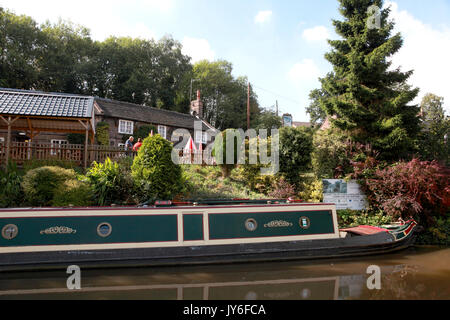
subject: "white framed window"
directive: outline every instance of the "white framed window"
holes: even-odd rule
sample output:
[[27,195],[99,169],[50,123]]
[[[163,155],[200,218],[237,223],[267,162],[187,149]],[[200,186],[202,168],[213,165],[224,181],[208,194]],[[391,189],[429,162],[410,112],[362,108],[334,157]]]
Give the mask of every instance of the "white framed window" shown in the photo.
[[158,133],[165,139],[167,139],[167,127],[165,126],[159,125],[158,128]]
[[61,140],[53,139],[55,140],[51,140],[51,155],[56,155],[63,145],[67,145],[68,143],[68,141],[66,140]]
[[0,137],[0,144],[4,144],[5,142],[5,138],[4,137]]
[[123,143],[118,143],[118,147],[122,149],[125,149],[125,144]]
[[123,120],[119,120],[119,125],[118,132],[121,134],[133,134],[134,127],[134,123],[131,121]]
[[195,143],[198,143],[207,144],[207,133],[205,132],[199,131],[195,131]]

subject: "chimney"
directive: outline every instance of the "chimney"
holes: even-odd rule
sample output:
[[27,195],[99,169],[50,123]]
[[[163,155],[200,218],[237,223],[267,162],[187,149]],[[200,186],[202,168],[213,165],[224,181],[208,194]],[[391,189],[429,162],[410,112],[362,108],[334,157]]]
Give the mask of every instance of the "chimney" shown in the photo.
[[203,102],[202,104],[200,90],[197,90],[197,99],[191,102],[190,110],[192,115],[197,116],[201,118],[203,117]]

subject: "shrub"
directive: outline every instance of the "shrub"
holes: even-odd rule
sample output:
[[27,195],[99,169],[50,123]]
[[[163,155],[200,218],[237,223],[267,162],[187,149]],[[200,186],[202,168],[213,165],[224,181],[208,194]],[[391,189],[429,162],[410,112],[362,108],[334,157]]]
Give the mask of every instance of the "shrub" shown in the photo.
[[313,150],[311,155],[312,167],[315,174],[318,178],[339,178],[341,173],[336,168],[342,168],[348,166],[348,160],[346,138],[336,130],[332,130],[320,131],[320,130],[315,133],[313,140]]
[[394,218],[400,217],[405,218],[413,217],[424,225],[431,225],[434,221],[433,216],[439,217],[445,215],[450,205],[450,170],[440,165],[436,162],[422,162],[417,159],[407,162],[400,162],[384,169],[379,169],[374,173],[374,178],[364,180],[363,188],[368,198],[369,202],[374,208],[383,210],[387,214]]
[[294,186],[288,182],[286,180],[284,177],[280,177],[274,184],[273,187],[273,191],[269,193],[269,197],[277,199],[286,199],[290,197],[296,196],[296,192]]
[[377,213],[362,211],[358,211],[347,209],[345,210],[338,210],[337,212],[338,220],[338,224],[340,228],[356,227],[362,225],[379,226],[392,223],[391,217],[385,216],[382,211],[376,212]]
[[53,206],[61,207],[68,206],[82,207],[89,206],[93,204],[93,197],[92,190],[87,182],[76,180],[67,180],[59,188],[55,190],[52,202]]
[[[238,130],[234,129],[227,129],[220,134],[216,136],[213,149],[212,154],[215,157],[218,164],[222,169],[222,175],[225,179],[230,176],[231,172],[236,166],[238,163],[239,157],[239,153],[241,150],[241,143],[242,138]],[[233,151],[233,157],[226,152],[230,152]],[[231,142],[232,146],[228,146]],[[230,157],[232,159],[227,159]]]
[[280,171],[289,183],[295,185],[299,183],[301,173],[309,169],[311,164],[311,154],[313,147],[312,131],[307,128],[297,128],[285,127],[280,130]]
[[133,189],[133,183],[132,178],[128,175],[126,171],[121,169],[118,163],[114,162],[107,158],[104,163],[100,163],[94,162],[90,169],[88,171],[86,175],[87,180],[91,186],[98,205],[103,206],[114,204],[122,204],[128,200]]
[[[266,167],[268,171],[271,164],[262,164],[260,154],[261,148],[267,149],[267,156],[270,156],[271,148],[271,139],[270,137],[267,139],[259,139],[255,138],[251,140],[246,139],[245,144],[245,164],[239,165],[238,172],[242,177],[248,187],[253,191],[257,191],[264,194],[268,194],[270,192],[275,179],[276,179],[274,175],[262,174],[267,172],[262,172]],[[255,152],[256,159],[250,158],[250,151]],[[250,164],[250,162],[256,160],[257,164]]]
[[172,198],[182,191],[183,186],[182,171],[181,167],[173,162],[171,155],[173,148],[171,143],[159,135],[155,135],[152,137],[147,137],[143,142],[143,144],[134,160],[132,167],[132,174],[137,188],[143,200],[160,199],[165,200],[174,199]]
[[78,173],[82,173],[83,172],[83,168],[79,167],[77,163],[73,161],[65,160],[38,160],[34,159],[29,161],[24,162],[23,168],[25,172],[42,167],[58,167],[66,169],[72,169],[76,172]]
[[140,138],[144,140],[146,138],[151,135],[152,130],[155,134],[158,132],[156,127],[152,125],[142,125],[144,126],[136,127],[133,134],[136,139]]
[[21,186],[22,176],[17,168],[16,164],[13,162],[9,162],[8,166],[7,171],[0,170],[0,207],[5,208],[12,207],[16,207],[21,205],[23,201],[23,194]]
[[47,166],[28,171],[23,178],[23,181],[21,185],[25,196],[25,202],[30,205],[39,207],[51,205],[55,192],[62,187],[63,184],[68,180],[76,180],[76,174],[74,170],[57,167]]
[[307,177],[300,183],[299,188],[300,192],[299,193],[299,198],[306,202],[309,202],[318,203],[323,201],[323,184],[322,180],[318,180],[311,177]]
[[96,139],[98,144],[101,145],[105,146],[109,146],[110,141],[109,130],[109,124],[106,122],[98,122],[96,126]]

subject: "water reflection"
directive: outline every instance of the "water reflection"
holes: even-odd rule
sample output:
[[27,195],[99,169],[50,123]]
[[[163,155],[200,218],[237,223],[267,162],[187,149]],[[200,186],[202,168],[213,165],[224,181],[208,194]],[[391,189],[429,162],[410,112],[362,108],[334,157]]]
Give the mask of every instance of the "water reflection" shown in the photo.
[[[170,268],[111,269],[105,270],[83,270],[81,276],[81,291],[70,291],[66,289],[67,274],[63,271],[53,272],[0,273],[0,299],[101,299],[190,300],[321,300],[366,299],[450,299],[450,249],[428,248],[414,248],[398,254],[375,257],[335,261],[272,263]],[[366,283],[369,276],[366,272],[369,265],[378,265],[381,269],[381,290],[369,290]]]

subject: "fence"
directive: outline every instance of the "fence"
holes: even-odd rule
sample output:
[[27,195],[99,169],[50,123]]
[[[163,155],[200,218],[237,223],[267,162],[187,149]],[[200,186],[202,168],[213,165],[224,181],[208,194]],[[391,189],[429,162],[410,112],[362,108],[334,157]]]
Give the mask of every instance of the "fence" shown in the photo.
[[[20,165],[28,161],[34,160],[57,161],[68,161],[80,166],[84,166],[84,160],[85,154],[84,150],[85,146],[76,144],[42,144],[23,142],[11,142],[10,159]],[[123,147],[118,147],[94,145],[88,145],[87,162],[88,166],[95,161],[98,162],[103,162],[108,158],[114,161],[129,156],[133,156],[136,154],[124,150]],[[200,151],[196,151],[191,153],[180,153],[180,164],[201,164],[214,165],[215,161],[212,156]],[[0,142],[0,164],[4,163],[6,159],[6,152],[7,148],[5,143]]]
[[[84,166],[85,151],[84,153],[85,146],[76,144],[42,144],[23,142],[11,142],[10,159],[20,165],[27,161],[35,160],[58,161],[68,161],[80,166]],[[87,162],[89,166],[93,161],[104,162],[108,157],[114,160],[127,156],[127,152],[123,148],[115,147],[92,145],[88,145]],[[0,143],[0,163],[5,163],[7,148],[5,143]]]

